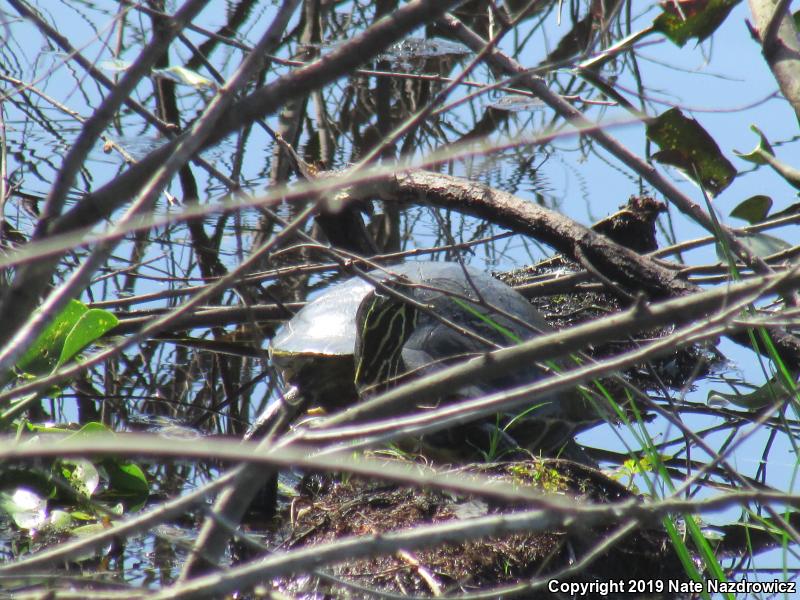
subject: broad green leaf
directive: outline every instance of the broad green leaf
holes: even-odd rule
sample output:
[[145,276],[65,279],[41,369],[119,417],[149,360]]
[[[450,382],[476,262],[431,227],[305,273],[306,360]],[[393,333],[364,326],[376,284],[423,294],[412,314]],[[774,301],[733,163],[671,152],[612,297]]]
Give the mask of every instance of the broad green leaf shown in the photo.
[[19,370],[38,375],[46,374],[52,371],[58,362],[65,341],[75,325],[88,309],[84,304],[76,300],[71,300],[64,309],[42,333],[36,341],[16,365]]
[[78,300],[71,300],[62,312],[58,315],[16,365],[18,370],[36,375],[48,374],[72,358],[80,351],[117,325],[118,319],[108,311],[97,309],[90,309]]
[[654,21],[653,28],[662,33],[675,44],[681,47],[685,45],[690,39],[695,38],[700,42],[710,36],[722,23],[736,4],[742,0],[680,0],[676,2],[671,0],[661,3],[663,11]]
[[114,314],[102,309],[88,309],[81,317],[65,340],[57,366],[61,366],[90,344],[101,337],[108,331],[117,326],[119,321]]
[[750,129],[759,136],[759,142],[755,149],[750,152],[745,154],[735,150],[732,152],[742,159],[757,164],[768,164],[768,161],[764,158],[763,153],[765,153],[774,156],[774,152],[768,140],[761,130],[754,125],[751,125]]
[[731,211],[730,216],[744,220],[751,224],[755,224],[763,222],[766,218],[772,206],[773,202],[769,196],[763,195],[754,195],[743,201]]
[[[119,458],[110,457],[94,463],[77,460],[65,460],[61,462],[61,473],[80,494],[87,496],[94,495],[100,483],[100,476],[96,466],[101,465],[108,482],[108,492],[131,499],[135,502],[141,502],[145,501],[149,492],[149,486],[144,472],[138,465]],[[108,436],[113,435],[113,431],[103,424],[98,422],[88,422],[77,431],[70,431],[66,439],[77,439],[97,435]]]
[[103,461],[103,465],[108,475],[111,491],[127,496],[133,496],[139,498],[145,498],[149,493],[149,487],[144,473],[140,467],[133,463],[127,463],[120,460],[107,459]]
[[[109,481],[109,490],[113,493],[145,499],[150,490],[144,472],[138,465],[115,458],[106,458],[101,462]],[[89,422],[78,431],[73,433],[70,438],[84,437],[98,434],[103,435],[114,434],[105,424],[97,422]]]
[[716,195],[728,186],[737,172],[731,163],[724,157],[715,141],[696,120],[687,117],[676,107],[665,112],[647,124],[647,137],[657,144],[661,150],[652,156],[660,162],[680,168],[693,180],[697,181],[698,173],[700,178],[699,184],[711,194]]

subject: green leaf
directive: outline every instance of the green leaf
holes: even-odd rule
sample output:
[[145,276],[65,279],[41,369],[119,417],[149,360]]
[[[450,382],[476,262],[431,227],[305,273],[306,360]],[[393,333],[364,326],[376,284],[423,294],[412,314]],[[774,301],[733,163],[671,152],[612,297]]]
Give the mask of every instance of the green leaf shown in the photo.
[[103,465],[108,475],[111,490],[119,494],[139,498],[145,498],[149,493],[149,487],[144,473],[140,467],[133,463],[129,463],[114,459],[107,459],[103,461]]
[[677,4],[672,1],[662,3],[663,12],[656,18],[653,24],[654,29],[662,33],[675,44],[681,47],[685,45],[690,39],[695,38],[700,42],[710,36],[722,23],[731,11],[741,0],[680,0]]
[[644,456],[640,459],[636,460],[632,459],[628,459],[623,462],[622,468],[626,471],[628,475],[637,475],[644,472],[652,472],[654,468],[651,458],[647,456]]
[[117,326],[119,321],[116,316],[108,311],[99,309],[88,309],[81,317],[72,329],[65,341],[56,367],[61,366],[90,344],[101,337],[108,331]]
[[751,224],[756,224],[765,221],[773,202],[769,196],[763,195],[754,195],[745,200],[738,205],[731,211],[730,216],[744,220]]
[[118,324],[118,318],[108,311],[97,309],[90,309],[80,301],[71,300],[64,309],[42,333],[33,345],[16,365],[18,370],[35,375],[43,375],[51,372],[73,357],[84,348]]
[[[116,494],[133,498],[135,502],[143,502],[149,494],[149,486],[143,470],[136,464],[112,457],[104,459],[100,462],[108,478],[110,492]],[[97,435],[108,435],[113,433],[107,426],[99,422],[89,422],[66,439],[72,439]]]
[[71,300],[64,309],[45,329],[36,341],[22,357],[16,366],[19,370],[38,375],[46,374],[52,371],[57,363],[67,337],[75,325],[88,309],[84,304],[76,300]]
[[774,156],[774,152],[768,140],[761,130],[754,125],[750,125],[750,129],[759,136],[759,143],[754,150],[746,154],[735,150],[732,152],[742,159],[760,165],[769,163],[764,157],[764,153]]
[[700,179],[699,183],[712,195],[716,195],[728,186],[737,172],[731,163],[724,157],[715,141],[695,119],[687,118],[678,108],[673,108],[650,121],[647,126],[647,137],[658,145],[661,150],[653,155],[653,158],[664,164],[668,164],[680,168],[691,179],[697,181],[697,174]]

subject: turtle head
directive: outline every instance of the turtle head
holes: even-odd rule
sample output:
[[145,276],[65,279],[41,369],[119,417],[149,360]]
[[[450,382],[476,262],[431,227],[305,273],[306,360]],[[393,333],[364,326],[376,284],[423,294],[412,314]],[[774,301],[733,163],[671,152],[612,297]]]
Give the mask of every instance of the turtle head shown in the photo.
[[360,305],[356,317],[357,336],[354,355],[355,369],[355,386],[361,392],[378,391],[390,385],[404,370],[402,355],[403,348],[416,326],[418,310],[414,305],[397,296],[373,290],[364,299]]

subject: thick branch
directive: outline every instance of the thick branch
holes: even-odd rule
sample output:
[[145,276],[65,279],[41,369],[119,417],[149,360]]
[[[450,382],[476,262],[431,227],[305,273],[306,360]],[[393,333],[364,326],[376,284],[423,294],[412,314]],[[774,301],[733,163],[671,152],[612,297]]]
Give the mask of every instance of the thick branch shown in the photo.
[[378,193],[383,200],[401,202],[415,201],[434,205],[472,215],[542,241],[577,262],[584,258],[603,274],[629,292],[643,292],[650,298],[673,297],[696,291],[696,287],[678,278],[675,272],[618,244],[565,216],[507,193],[473,181],[426,171],[408,171],[395,177],[392,183],[379,189]]
[[800,120],[800,42],[795,24],[789,6],[792,3],[781,0],[750,0],[749,4],[757,32],[763,45],[762,52],[779,85],[782,92]]
[[[677,273],[620,245],[558,213],[482,184],[450,176],[423,171],[407,171],[386,184],[373,184],[363,192],[391,202],[418,202],[430,204],[472,215],[508,228],[515,232],[534,237],[576,260],[580,258],[588,259],[603,275],[631,293],[643,292],[652,298],[673,298],[703,291],[699,287],[680,279]],[[800,339],[779,329],[771,329],[770,334],[783,359],[794,368],[800,368]],[[730,336],[737,342],[752,349],[752,340],[745,332]]]

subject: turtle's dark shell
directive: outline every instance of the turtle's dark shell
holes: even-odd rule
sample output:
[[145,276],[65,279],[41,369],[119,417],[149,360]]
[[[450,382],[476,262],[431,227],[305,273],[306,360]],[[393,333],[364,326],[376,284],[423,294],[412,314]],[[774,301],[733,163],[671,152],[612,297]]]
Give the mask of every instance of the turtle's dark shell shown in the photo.
[[[282,371],[286,381],[298,387],[312,402],[327,408],[339,407],[353,402],[358,396],[354,383],[354,353],[362,323],[357,323],[359,308],[373,290],[373,285],[357,277],[334,286],[312,301],[292,318],[272,341],[270,351],[273,362]],[[368,273],[375,280],[389,282],[403,280],[419,286],[397,283],[392,287],[431,308],[431,312],[438,314],[490,341],[495,346],[508,346],[550,329],[543,317],[524,297],[510,287],[485,273],[451,262],[412,262]],[[401,355],[405,370],[418,370],[495,349],[438,320],[427,311],[419,311],[415,327],[403,347]],[[541,373],[534,365],[523,374],[529,382]],[[519,376],[505,382],[506,387],[519,381]],[[466,310],[464,297],[473,301]]]

